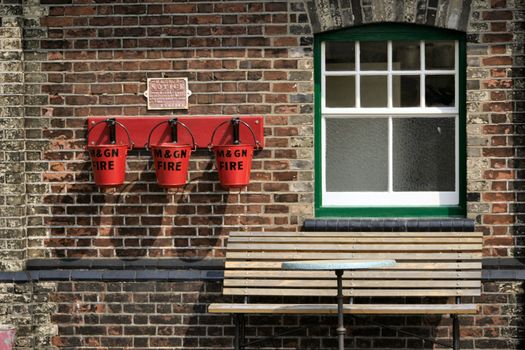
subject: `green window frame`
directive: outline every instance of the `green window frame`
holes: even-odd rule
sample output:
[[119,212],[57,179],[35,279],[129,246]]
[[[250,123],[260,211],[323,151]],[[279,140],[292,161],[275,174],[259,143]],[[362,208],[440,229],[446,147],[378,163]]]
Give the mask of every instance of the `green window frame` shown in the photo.
[[[314,110],[315,116],[314,125],[315,133],[314,137],[315,147],[315,217],[412,217],[449,216],[464,217],[466,213],[466,36],[463,32],[414,24],[380,23],[359,26],[317,34],[314,38],[314,88],[315,104]],[[373,206],[366,204],[361,205],[353,203],[349,205],[341,204],[334,205],[323,202],[325,174],[324,163],[323,136],[325,124],[323,120],[323,92],[324,56],[323,52],[325,43],[342,42],[366,42],[430,41],[456,41],[456,82],[455,80],[457,111],[456,136],[457,150],[455,154],[455,164],[457,173],[455,182],[456,202],[443,205],[390,205],[392,204]]]

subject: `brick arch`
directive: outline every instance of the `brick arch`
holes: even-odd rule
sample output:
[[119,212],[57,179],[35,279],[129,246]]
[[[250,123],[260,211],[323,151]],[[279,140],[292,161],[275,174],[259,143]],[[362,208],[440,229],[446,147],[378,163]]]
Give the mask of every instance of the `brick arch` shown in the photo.
[[314,33],[318,33],[362,24],[381,22],[413,23],[458,30],[466,32],[470,11],[471,0],[304,0],[306,5]]

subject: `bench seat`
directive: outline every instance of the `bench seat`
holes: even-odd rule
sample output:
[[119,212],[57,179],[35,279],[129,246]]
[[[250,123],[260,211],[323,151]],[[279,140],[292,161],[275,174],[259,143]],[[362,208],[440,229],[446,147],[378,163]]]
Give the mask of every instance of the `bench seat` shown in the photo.
[[[337,315],[336,292],[337,279],[334,271],[308,271],[284,269],[281,263],[288,261],[352,259],[361,260],[396,260],[395,266],[375,267],[364,270],[345,271],[342,277],[343,294],[345,299],[344,313],[354,315],[450,315],[453,320],[453,349],[459,349],[459,326],[458,315],[475,314],[479,311],[476,303],[461,304],[461,297],[473,298],[481,295],[481,281],[482,233],[478,232],[232,232],[228,238],[223,285],[223,296],[244,297],[245,303],[216,303],[209,305],[208,312],[232,314],[236,325],[235,349],[244,349],[244,314],[278,314]],[[312,297],[312,303],[305,304],[301,297]],[[318,304],[320,296],[323,303],[333,298],[333,304]],[[417,305],[414,298],[421,301]]]
[[[445,314],[477,314],[479,307],[475,304],[344,304],[343,309],[345,314],[375,314],[410,315]],[[247,304],[239,303],[216,303],[209,306],[208,311],[213,313],[270,314],[337,314],[337,304],[271,304],[251,303]]]

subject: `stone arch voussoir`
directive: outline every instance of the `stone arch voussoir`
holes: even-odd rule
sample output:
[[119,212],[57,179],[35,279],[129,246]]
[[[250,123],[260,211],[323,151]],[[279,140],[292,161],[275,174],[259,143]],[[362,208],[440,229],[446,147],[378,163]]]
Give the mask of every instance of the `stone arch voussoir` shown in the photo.
[[306,5],[314,34],[318,33],[363,24],[383,22],[414,23],[462,31],[466,31],[470,12],[471,0],[304,0]]

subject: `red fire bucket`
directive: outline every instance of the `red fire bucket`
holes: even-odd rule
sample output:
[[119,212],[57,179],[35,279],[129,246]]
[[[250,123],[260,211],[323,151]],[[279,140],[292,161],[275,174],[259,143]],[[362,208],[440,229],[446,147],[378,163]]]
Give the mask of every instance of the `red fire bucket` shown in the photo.
[[[234,144],[230,145],[220,145],[214,146],[212,145],[216,130],[222,125],[230,121],[223,122],[217,126],[212,135],[211,141],[209,148],[214,150],[216,161],[216,167],[218,171],[219,181],[224,188],[241,188],[249,185],[253,157],[255,148],[259,148],[259,144],[253,131],[248,123],[236,118],[232,120]],[[253,137],[255,143],[255,147],[248,144],[240,144],[239,139],[239,132],[238,128],[241,123],[248,127]]]
[[[126,162],[128,151],[132,146],[131,138],[126,128],[121,123],[108,119],[95,124],[88,132],[88,134],[98,124],[105,122],[113,129],[115,125],[119,125],[124,128],[128,136],[128,145],[116,144],[87,145],[87,148],[91,157],[94,180],[97,186],[102,187],[113,187],[118,186],[124,183],[125,178]],[[114,129],[110,133],[110,142],[114,141],[115,135]]]
[[[186,185],[190,156],[191,152],[195,150],[196,147],[193,135],[188,127],[175,119],[164,121],[158,124],[151,130],[146,148],[150,148],[152,153],[157,180],[159,186],[166,188],[180,187]],[[154,130],[159,126],[167,122],[172,128],[172,132],[173,144],[168,142],[150,146],[150,140]],[[191,136],[192,140],[193,146],[186,144],[177,144],[177,132],[176,127],[178,123],[185,128]]]
[[238,145],[230,145],[214,146],[213,149],[215,153],[217,171],[218,169],[219,180],[222,186],[228,188],[241,188],[246,186],[249,184],[254,148],[252,145],[240,144]]

